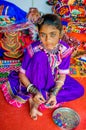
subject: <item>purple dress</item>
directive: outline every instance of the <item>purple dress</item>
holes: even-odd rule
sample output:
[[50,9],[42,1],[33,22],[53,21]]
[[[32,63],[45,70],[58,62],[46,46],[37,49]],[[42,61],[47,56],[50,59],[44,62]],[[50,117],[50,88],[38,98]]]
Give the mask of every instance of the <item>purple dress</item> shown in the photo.
[[[20,72],[24,73],[30,81],[31,83],[35,85],[37,89],[41,92],[44,98],[46,99],[46,93],[50,91],[55,85],[55,84],[58,79],[59,74],[66,74],[66,79],[64,84],[58,94],[56,98],[58,103],[63,102],[65,102],[76,99],[80,97],[84,94],[84,89],[80,83],[79,83],[74,79],[68,75],[69,71],[70,61],[71,52],[71,48],[68,45],[68,44],[62,41],[60,41],[56,48],[57,49],[53,52],[50,52],[46,51],[42,44],[38,41],[37,41],[28,46],[28,47],[25,53],[20,70]],[[14,71],[12,71],[8,77],[8,82],[5,83],[5,87],[7,87],[9,91],[9,94],[11,90],[11,96],[15,95],[14,96],[14,100],[15,99],[18,101],[16,102],[21,102],[23,103],[27,101],[30,97],[31,96],[27,91],[26,87],[21,84],[19,80],[18,73]]]

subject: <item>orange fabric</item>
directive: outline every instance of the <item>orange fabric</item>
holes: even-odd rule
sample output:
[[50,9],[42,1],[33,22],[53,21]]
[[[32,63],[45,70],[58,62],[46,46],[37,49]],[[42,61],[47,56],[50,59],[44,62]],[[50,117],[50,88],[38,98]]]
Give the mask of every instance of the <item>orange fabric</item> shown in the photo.
[[86,34],[84,33],[85,34],[77,33],[68,33],[68,35],[78,39],[80,42],[84,42],[82,41],[86,42]]

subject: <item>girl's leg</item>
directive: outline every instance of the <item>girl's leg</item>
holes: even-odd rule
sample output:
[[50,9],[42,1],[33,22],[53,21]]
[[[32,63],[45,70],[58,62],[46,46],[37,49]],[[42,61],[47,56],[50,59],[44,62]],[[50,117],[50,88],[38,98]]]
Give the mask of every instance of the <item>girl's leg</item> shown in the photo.
[[65,82],[65,83],[62,88],[62,90],[60,90],[57,96],[57,101],[58,103],[63,102],[65,102],[69,101],[74,100],[81,97],[84,93],[84,89],[82,85],[77,81],[73,78],[67,75]]
[[37,116],[42,116],[42,114],[38,109],[39,104],[35,103],[32,98],[32,96],[29,100],[30,108],[30,115],[33,120],[37,120]]

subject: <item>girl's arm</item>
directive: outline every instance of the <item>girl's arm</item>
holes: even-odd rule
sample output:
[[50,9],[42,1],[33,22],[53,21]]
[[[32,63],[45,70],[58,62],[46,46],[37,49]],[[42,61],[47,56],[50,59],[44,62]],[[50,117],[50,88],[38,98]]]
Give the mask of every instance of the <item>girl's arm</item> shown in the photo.
[[60,74],[58,80],[57,79],[55,87],[51,90],[51,94],[55,96],[56,96],[61,89],[64,84],[66,78],[66,74]]
[[20,82],[27,88],[27,92],[31,93],[33,95],[37,94],[38,92],[37,88],[35,87],[36,86],[31,83],[30,82],[26,75],[24,73],[20,72],[19,74]]
[[57,102],[56,97],[58,93],[61,89],[64,84],[66,76],[65,74],[60,74],[59,78],[56,82],[56,83],[55,87],[51,89],[50,94],[50,96],[47,102],[46,101],[46,105],[49,105],[49,108],[52,108],[56,106]]
[[20,72],[19,75],[20,82],[26,87],[27,87],[31,84],[29,80],[24,73]]
[[60,74],[58,80],[56,82],[56,86],[59,86],[60,89],[64,84],[66,76],[66,74]]
[[38,88],[34,88],[36,87],[32,84],[31,84],[29,80],[24,73],[20,72],[19,75],[20,81],[26,88],[27,86],[27,92],[31,93],[33,96],[34,103],[35,102],[39,104],[46,102],[45,101],[45,100],[42,95],[37,89]]

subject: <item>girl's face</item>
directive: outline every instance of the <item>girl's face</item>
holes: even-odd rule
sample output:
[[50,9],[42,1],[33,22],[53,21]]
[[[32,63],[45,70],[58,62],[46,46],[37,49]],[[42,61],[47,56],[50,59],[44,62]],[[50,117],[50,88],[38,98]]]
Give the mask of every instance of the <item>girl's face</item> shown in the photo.
[[45,24],[47,25],[43,25],[41,28],[39,32],[39,36],[41,41],[46,49],[51,50],[55,48],[58,43],[60,34],[60,32],[55,26],[49,25]]

